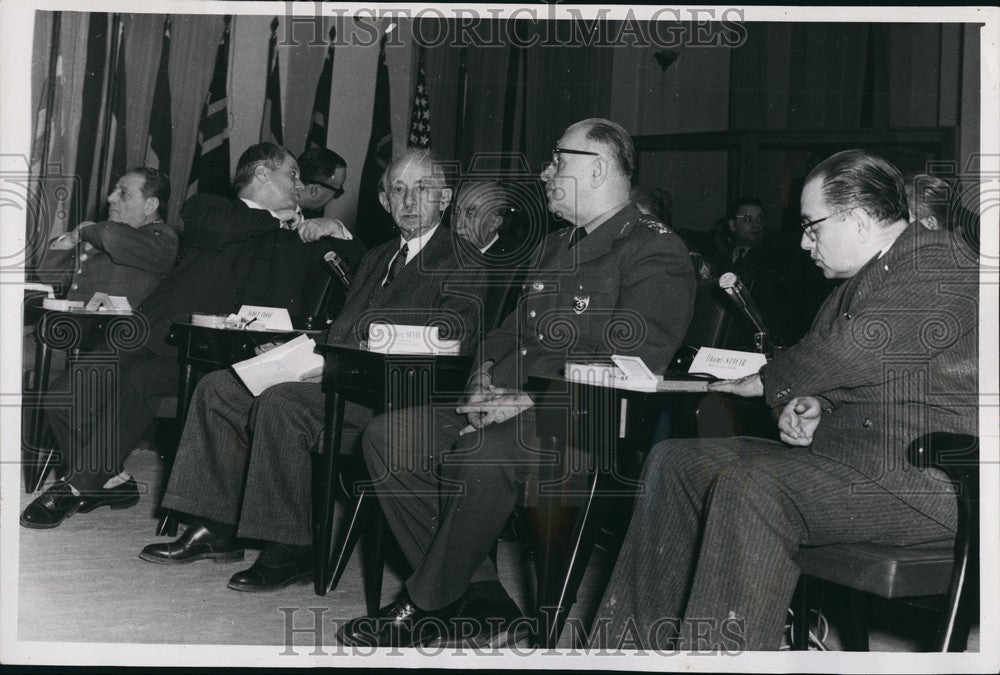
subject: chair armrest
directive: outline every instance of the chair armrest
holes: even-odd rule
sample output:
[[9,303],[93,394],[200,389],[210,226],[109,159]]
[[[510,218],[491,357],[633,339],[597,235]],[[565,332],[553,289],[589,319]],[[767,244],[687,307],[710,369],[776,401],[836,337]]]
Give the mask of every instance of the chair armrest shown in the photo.
[[979,499],[979,438],[973,435],[944,432],[932,432],[919,437],[910,444],[907,451],[907,457],[910,464],[918,469],[933,468],[943,471],[957,486],[959,498],[966,501]]

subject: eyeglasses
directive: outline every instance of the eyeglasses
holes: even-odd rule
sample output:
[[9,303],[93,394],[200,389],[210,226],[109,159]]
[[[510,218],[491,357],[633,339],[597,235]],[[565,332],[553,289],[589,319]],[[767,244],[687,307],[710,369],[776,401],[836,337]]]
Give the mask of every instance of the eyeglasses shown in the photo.
[[604,156],[597,152],[566,148],[557,147],[553,148],[551,163],[557,167],[561,166],[559,155],[564,154],[601,157]]
[[311,179],[303,182],[307,185],[313,184],[322,186],[332,191],[335,199],[341,197],[345,192],[344,188],[335,186],[322,180],[315,179]]
[[821,218],[801,223],[801,226],[805,235],[812,241],[816,240],[815,226],[827,220],[836,216],[853,210],[853,207],[837,211]]
[[764,221],[764,215],[756,215],[744,214],[742,215],[738,215],[733,219],[746,223],[760,223]]

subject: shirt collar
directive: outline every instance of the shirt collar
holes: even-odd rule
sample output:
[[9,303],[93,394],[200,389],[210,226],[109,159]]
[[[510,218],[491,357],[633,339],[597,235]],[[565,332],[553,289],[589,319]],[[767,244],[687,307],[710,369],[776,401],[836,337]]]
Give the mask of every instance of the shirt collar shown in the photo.
[[400,236],[397,248],[401,248],[405,243],[408,247],[406,263],[410,262],[427,243],[434,234],[440,225],[440,223],[425,232],[407,241]]
[[[295,216],[292,220],[286,221],[281,221],[280,225],[281,229],[295,230],[305,220],[300,206],[296,206]],[[270,210],[250,199],[243,197],[239,197],[249,208],[268,211],[273,216],[277,219],[278,217],[274,211]]]
[[479,253],[484,254],[499,238],[499,234],[495,233],[488,243],[487,243],[479,249]]

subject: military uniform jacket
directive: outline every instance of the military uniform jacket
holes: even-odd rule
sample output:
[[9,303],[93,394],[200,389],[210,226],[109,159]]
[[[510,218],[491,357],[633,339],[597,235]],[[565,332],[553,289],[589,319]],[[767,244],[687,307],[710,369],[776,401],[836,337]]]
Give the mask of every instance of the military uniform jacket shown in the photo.
[[857,486],[859,490],[891,491],[932,518],[955,499],[929,493],[917,470],[908,465],[904,454],[910,441],[933,430],[976,434],[978,411],[977,388],[978,266],[948,232],[927,230],[912,224],[882,257],[874,259],[827,298],[808,333],[795,346],[776,355],[762,370],[766,400],[771,406],[783,405],[797,396],[811,395],[820,398],[824,410],[809,450],[849,465],[872,479],[872,485]]
[[58,284],[67,289],[66,299],[88,302],[96,291],[126,297],[131,307],[138,307],[166,277],[176,262],[178,236],[175,229],[162,222],[150,223],[138,228],[116,221],[104,221],[87,226],[80,230],[80,245],[73,249],[61,250],[47,250],[38,277],[48,283]]
[[663,373],[684,337],[692,314],[696,283],[685,244],[671,230],[629,203],[569,249],[570,227],[550,234],[542,243],[537,264],[528,272],[517,309],[506,317],[500,326],[486,336],[480,348],[476,363],[493,362],[493,384],[504,387],[523,388],[529,375],[557,375],[568,361],[607,359],[611,354],[640,356],[654,373]]
[[440,224],[435,232],[412,260],[407,263],[392,282],[383,287],[382,282],[400,246],[398,237],[382,244],[367,253],[362,260],[349,292],[343,309],[330,327],[326,339],[327,343],[354,346],[368,339],[368,328],[373,321],[401,325],[439,325],[441,338],[461,340],[466,351],[478,341],[483,286],[474,282],[482,276],[482,269],[469,267],[467,261],[460,261],[451,239],[451,231]]

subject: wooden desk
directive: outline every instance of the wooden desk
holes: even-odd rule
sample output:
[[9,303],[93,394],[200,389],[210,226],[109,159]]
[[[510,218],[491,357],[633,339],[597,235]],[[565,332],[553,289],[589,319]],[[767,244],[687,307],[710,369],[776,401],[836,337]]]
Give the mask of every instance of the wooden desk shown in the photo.
[[[79,402],[72,392],[48,393],[52,351],[65,350],[71,355],[69,369],[97,367],[108,370],[106,376],[112,391],[117,388],[117,353],[121,350],[132,350],[141,346],[146,340],[148,328],[143,315],[81,310],[64,311],[48,310],[38,306],[25,306],[26,321],[37,318],[35,333],[36,350],[33,375],[30,389],[25,392],[23,406],[31,411],[27,444],[22,449],[23,475],[26,492],[32,493],[39,488],[56,457],[51,443],[46,444],[43,408],[47,405],[73,406]],[[95,350],[103,345],[102,356],[80,360],[80,354]]]
[[[463,395],[472,357],[447,355],[387,355],[344,346],[319,345],[318,349],[325,361],[322,385],[325,394],[325,427],[322,451],[314,455],[313,478],[313,517],[316,560],[314,579],[314,588],[317,595],[325,595],[330,588],[337,565],[333,565],[331,525],[333,513],[338,457],[342,442],[344,402],[348,400],[373,409],[377,414],[403,408],[421,405],[453,405]],[[366,595],[378,596],[373,590],[366,589]]]
[[[669,409],[673,418],[670,436],[675,438],[720,435],[701,429],[700,410],[707,401],[745,409],[747,401],[716,393],[664,392],[638,392],[555,378],[530,377],[529,386],[536,392],[536,429],[543,450],[555,453],[558,462],[540,466],[537,489],[537,504],[528,505],[537,540],[536,565],[538,578],[537,609],[540,631],[539,641],[546,649],[555,647],[577,592],[593,547],[597,528],[611,498],[634,500],[643,487],[637,481],[644,454],[650,447],[653,431],[662,410]],[[585,481],[567,481],[570,455],[566,448],[574,448],[583,460]],[[754,417],[761,416],[771,421],[762,399],[749,401]],[[565,525],[570,522],[574,523],[570,531]],[[740,432],[737,424],[732,431]]]

